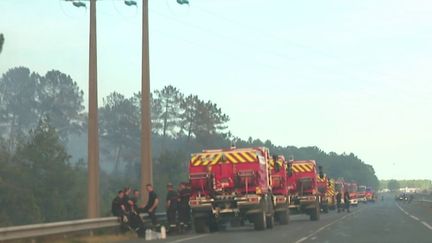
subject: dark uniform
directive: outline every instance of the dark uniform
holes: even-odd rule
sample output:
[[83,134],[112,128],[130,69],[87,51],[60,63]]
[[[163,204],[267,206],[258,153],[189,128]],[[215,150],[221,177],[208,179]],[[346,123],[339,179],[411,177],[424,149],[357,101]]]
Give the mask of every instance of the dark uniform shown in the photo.
[[122,207],[120,206],[124,205],[123,203],[123,199],[118,196],[117,196],[113,199],[112,204],[111,211],[114,216],[121,217],[123,214],[124,213]]
[[176,219],[177,205],[178,195],[176,191],[172,190],[167,192],[166,200],[169,205],[167,208],[167,219],[170,226],[175,226],[176,224]]
[[150,191],[148,194],[148,200],[146,205],[143,209],[142,211],[148,214],[151,219],[153,225],[155,225],[157,224],[156,211],[157,207],[151,212],[149,212],[149,210],[153,205],[158,197],[156,193],[154,191]]
[[123,205],[124,205],[127,212],[130,212],[131,210],[131,206],[129,202],[130,200],[130,196],[126,194],[125,194],[122,201],[123,201]]
[[347,212],[350,212],[350,197],[349,192],[345,192],[344,197],[345,209],[346,207]]
[[133,206],[133,211],[137,212],[138,214],[140,211],[138,205],[138,198],[134,196],[131,196],[129,199],[131,202]]
[[179,219],[180,223],[187,224],[189,224],[190,218],[190,213],[189,198],[191,193],[190,190],[191,189],[185,188],[179,191],[179,203],[178,207]]
[[339,212],[341,211],[342,203],[342,196],[341,192],[337,192],[336,197],[337,207],[337,211]]

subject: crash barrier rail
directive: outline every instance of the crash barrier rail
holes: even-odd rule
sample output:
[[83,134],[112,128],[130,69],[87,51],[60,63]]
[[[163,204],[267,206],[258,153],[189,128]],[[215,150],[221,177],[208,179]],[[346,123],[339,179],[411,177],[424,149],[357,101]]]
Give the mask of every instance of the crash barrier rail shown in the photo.
[[426,205],[428,205],[432,207],[432,200],[428,199],[427,200],[424,196],[422,199],[414,200],[421,204]]
[[[108,228],[119,227],[120,225],[119,219],[116,217],[102,217],[104,218],[87,219],[68,221],[28,225],[7,227],[0,228],[0,241],[18,240],[25,239],[35,239],[41,237],[56,235],[65,235],[82,231],[88,231],[93,235],[93,230],[104,229]],[[156,215],[159,221],[165,220],[166,214],[164,213],[157,213]],[[144,216],[144,222],[150,222],[149,216]]]

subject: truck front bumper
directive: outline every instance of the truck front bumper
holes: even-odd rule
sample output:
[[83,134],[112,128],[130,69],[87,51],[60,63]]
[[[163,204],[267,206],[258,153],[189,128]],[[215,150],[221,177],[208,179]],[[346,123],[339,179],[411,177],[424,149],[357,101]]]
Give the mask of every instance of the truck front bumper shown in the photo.
[[230,200],[216,200],[212,199],[204,200],[200,199],[194,200],[190,200],[189,204],[194,214],[211,213],[216,216],[227,215],[233,215],[235,216],[241,214],[252,214],[260,212],[261,208],[260,204],[261,198],[260,196],[250,197],[249,195],[244,197],[235,197]]

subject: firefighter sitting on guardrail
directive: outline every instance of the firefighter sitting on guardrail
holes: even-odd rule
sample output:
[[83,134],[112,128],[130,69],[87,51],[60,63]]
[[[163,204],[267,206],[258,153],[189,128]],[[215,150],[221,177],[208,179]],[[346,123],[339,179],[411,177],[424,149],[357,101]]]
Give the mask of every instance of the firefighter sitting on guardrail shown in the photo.
[[149,216],[152,222],[153,226],[156,226],[157,224],[156,210],[159,203],[159,199],[156,193],[153,189],[153,187],[151,184],[147,184],[146,187],[146,188],[148,192],[148,199],[147,203],[145,207],[141,209],[141,212],[148,213]]
[[139,237],[144,237],[146,228],[144,223],[139,214],[137,204],[137,200],[139,196],[138,190],[134,190],[133,195],[129,196],[131,189],[126,187],[123,191],[119,191],[117,196],[112,202],[112,211],[113,215],[119,217],[120,221],[120,227],[123,232],[128,230],[128,229],[138,234]]
[[121,189],[113,200],[112,203],[111,211],[114,216],[121,217],[126,214],[126,209],[124,203],[123,204],[124,193]]

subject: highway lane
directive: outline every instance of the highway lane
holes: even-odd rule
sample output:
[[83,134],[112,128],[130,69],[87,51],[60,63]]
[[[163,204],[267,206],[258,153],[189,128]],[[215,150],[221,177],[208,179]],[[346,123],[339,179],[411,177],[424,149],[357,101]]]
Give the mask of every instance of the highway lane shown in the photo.
[[[323,214],[320,221],[309,221],[308,217],[303,215],[298,215],[292,216],[290,224],[286,226],[277,226],[273,229],[264,231],[253,231],[252,226],[237,228],[230,228],[221,232],[200,235],[192,233],[178,236],[171,236],[165,240],[159,240],[154,242],[169,243],[178,243],[182,242],[193,243],[223,243],[236,242],[259,243],[263,242],[268,243],[294,242],[292,243],[313,242],[393,242],[432,242],[432,230],[423,224],[422,221],[427,222],[432,213],[428,208],[418,209],[416,205],[410,205],[418,215],[419,221],[415,220],[404,212],[410,210],[406,204],[399,207],[393,199],[389,197],[383,202],[378,202],[374,204],[362,205],[353,209],[351,213],[337,213],[332,211],[328,214]],[[141,242],[144,240],[133,240],[128,243]]]
[[[420,208],[415,209],[424,211],[416,211],[420,214],[416,216],[411,214],[407,214],[404,208],[406,205],[399,206],[390,196],[383,202],[378,202],[374,205],[369,205],[369,207],[361,212],[336,223],[327,229],[308,238],[301,242],[360,242],[412,242],[410,243],[432,242],[432,228],[426,227],[419,218],[430,218],[432,213]],[[416,205],[412,204],[411,207],[417,207]]]

